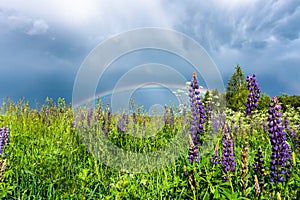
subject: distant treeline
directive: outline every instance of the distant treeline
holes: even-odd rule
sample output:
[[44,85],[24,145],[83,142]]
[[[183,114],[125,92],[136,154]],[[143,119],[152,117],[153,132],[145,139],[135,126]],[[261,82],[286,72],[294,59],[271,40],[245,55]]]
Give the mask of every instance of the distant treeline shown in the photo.
[[[248,90],[247,86],[246,77],[241,68],[238,64],[235,68],[235,71],[230,78],[227,83],[226,90],[226,94],[220,94],[215,90],[209,92],[208,90],[203,99],[204,103],[206,103],[208,99],[217,94],[221,98],[226,99],[226,106],[231,109],[235,111],[244,111],[248,96]],[[300,112],[300,95],[293,95],[291,96],[287,94],[283,94],[277,97],[279,101],[282,106],[283,111],[286,111],[287,107],[289,106],[299,111]],[[269,104],[271,101],[271,97],[262,91],[260,97],[258,104],[258,110],[269,109]],[[259,77],[257,77],[258,83],[259,85]],[[251,75],[253,74],[248,74]]]

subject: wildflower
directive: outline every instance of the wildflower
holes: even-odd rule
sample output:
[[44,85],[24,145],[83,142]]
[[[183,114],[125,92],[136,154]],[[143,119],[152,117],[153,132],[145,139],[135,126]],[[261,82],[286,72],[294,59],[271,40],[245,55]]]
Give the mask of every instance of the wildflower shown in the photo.
[[111,113],[108,109],[107,115],[106,119],[104,115],[103,114],[102,125],[102,131],[105,136],[107,136],[110,131],[111,119]]
[[224,130],[223,137],[222,141],[223,145],[222,153],[221,164],[226,175],[224,178],[224,181],[228,181],[228,173],[236,171],[235,170],[234,154],[233,147],[233,140],[232,140],[228,126],[225,125]]
[[219,164],[220,158],[219,152],[218,149],[218,143],[215,148],[214,152],[211,158],[210,157],[210,162],[215,165]]
[[10,132],[9,128],[4,126],[4,128],[3,126],[0,130],[0,156],[3,153],[4,149],[4,147],[9,145],[9,142]]
[[198,164],[199,160],[199,156],[198,147],[196,146],[195,145],[193,142],[192,138],[190,141],[189,151],[189,155],[188,158],[190,163],[197,162]]
[[174,113],[172,108],[170,108],[170,126],[173,127],[174,127]]
[[258,107],[258,103],[260,96],[260,92],[261,92],[257,82],[255,74],[251,75],[253,76],[247,76],[247,85],[249,92],[246,105],[246,115],[249,116],[253,110],[257,107]]
[[166,104],[164,107],[164,121],[165,127],[168,123],[168,112]]
[[258,149],[258,151],[254,159],[253,169],[257,180],[256,179],[257,183],[256,188],[259,188],[259,190],[257,189],[256,191],[258,196],[260,196],[264,185],[265,171],[264,159],[263,152],[261,146],[259,146]]
[[123,118],[120,117],[118,120],[117,125],[117,131],[120,133],[124,133],[125,131],[124,122]]
[[88,110],[87,117],[87,122],[88,128],[90,126],[92,122],[93,108],[91,108]]
[[286,133],[290,134],[290,132],[291,132],[288,118],[285,116],[284,119],[284,126]]
[[246,136],[245,138],[245,142],[242,149],[241,158],[241,183],[244,191],[245,191],[247,186],[248,180],[248,162],[249,152],[249,148],[248,137]]
[[[194,73],[192,78],[192,82],[190,84],[189,93],[190,101],[190,105],[192,116],[192,120],[191,124],[190,133],[193,145],[194,146],[190,146],[190,154],[192,154],[191,149],[195,152],[197,152],[193,149],[196,148],[198,153],[198,149],[201,144],[201,141],[200,136],[204,134],[205,113],[203,104],[202,104],[200,96],[198,81],[196,75],[196,73]],[[199,159],[197,154],[197,157],[194,159],[197,163]]]
[[298,139],[297,134],[295,129],[293,129],[290,133],[293,145],[294,149],[294,151],[297,151],[298,147]]
[[268,113],[269,113],[268,122],[269,129],[268,130],[270,134],[270,139],[272,147],[272,151],[270,167],[271,172],[270,173],[271,178],[270,179],[271,182],[276,184],[279,182],[283,182],[289,178],[291,172],[290,167],[291,169],[291,150],[289,145],[286,141],[286,138],[281,118],[279,118],[283,115],[279,112],[281,108],[278,101],[277,97],[273,97],[270,106]]
[[135,112],[133,112],[133,135],[135,135],[137,130],[137,126],[136,128],[137,122],[137,117]]

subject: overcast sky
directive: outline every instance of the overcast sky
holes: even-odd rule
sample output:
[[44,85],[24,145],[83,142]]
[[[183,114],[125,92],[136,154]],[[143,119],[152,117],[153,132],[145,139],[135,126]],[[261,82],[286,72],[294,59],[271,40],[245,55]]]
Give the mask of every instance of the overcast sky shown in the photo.
[[23,97],[30,101],[43,101],[47,96],[55,98],[64,97],[69,102],[71,101],[73,85],[78,69],[85,58],[94,47],[104,40],[116,34],[136,28],[149,27],[158,27],[172,29],[184,33],[195,40],[204,47],[219,68],[225,84],[234,70],[235,65],[239,64],[247,76],[254,73],[258,76],[259,84],[264,92],[272,96],[284,93],[300,95],[300,1],[296,0],[213,0],[209,1],[189,0],[185,1],[177,0],[85,0],[43,0],[0,0],[0,67],[1,71],[0,86],[0,98],[9,97],[15,101]]

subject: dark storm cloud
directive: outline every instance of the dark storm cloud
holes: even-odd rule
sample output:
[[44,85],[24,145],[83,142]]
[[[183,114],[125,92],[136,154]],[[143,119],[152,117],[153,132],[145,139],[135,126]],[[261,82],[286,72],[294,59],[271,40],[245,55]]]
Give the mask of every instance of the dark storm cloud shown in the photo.
[[[84,59],[94,47],[104,40],[115,34],[135,28],[152,26],[166,28],[171,28],[184,33],[193,38],[206,49],[219,68],[225,83],[232,73],[236,64],[240,64],[246,74],[256,73],[263,91],[271,95],[277,95],[283,92],[291,94],[300,94],[300,81],[297,77],[300,72],[300,40],[299,36],[300,30],[300,1],[270,0],[263,1],[255,0],[240,1],[236,0],[224,0],[200,1],[196,0],[180,1],[168,1],[150,0],[141,2],[132,0],[122,1],[113,0],[109,2],[92,0],[88,1],[79,0],[75,3],[70,0],[61,1],[57,0],[39,2],[31,0],[24,2],[17,0],[1,0],[0,5],[0,68],[1,72],[0,87],[0,99],[7,96],[17,100],[23,96],[30,100],[35,99],[43,101],[46,96],[71,98],[73,84],[78,70]],[[106,78],[105,84],[110,85],[114,79]],[[112,70],[109,74],[121,74]],[[158,62],[167,63],[158,59]]]
[[[299,38],[300,28],[299,24],[300,16],[300,1],[286,1],[282,0],[276,1],[271,0],[263,1],[233,1],[212,1],[208,2],[198,1],[189,1],[190,4],[177,1],[185,10],[186,16],[178,27],[187,34],[196,37],[200,44],[202,44],[215,61],[225,79],[230,77],[234,70],[235,65],[240,64],[243,68],[246,74],[257,73],[265,92],[276,96],[282,92],[293,94],[300,94],[300,83],[294,75],[300,74],[300,55],[299,51],[300,47],[300,42]],[[294,77],[290,79],[287,77]]]

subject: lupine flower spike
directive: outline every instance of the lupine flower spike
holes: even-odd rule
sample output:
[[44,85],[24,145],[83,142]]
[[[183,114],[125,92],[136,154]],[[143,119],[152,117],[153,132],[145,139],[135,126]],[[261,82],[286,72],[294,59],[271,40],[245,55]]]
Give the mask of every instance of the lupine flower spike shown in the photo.
[[260,97],[260,93],[261,91],[258,85],[255,74],[251,75],[253,76],[248,76],[246,82],[247,80],[247,85],[249,92],[247,100],[246,109],[246,115],[249,116],[250,116],[252,111],[257,107],[258,107],[258,102]]
[[264,184],[265,172],[264,158],[263,153],[261,146],[259,146],[258,149],[258,151],[254,159],[253,169],[254,171],[255,180],[255,184],[256,192],[258,196],[261,196],[261,193],[263,189]]
[[234,153],[233,146],[233,142],[228,126],[225,125],[224,128],[223,138],[222,141],[223,145],[222,152],[221,164],[223,168],[225,175],[223,180],[226,181],[230,180],[229,179],[229,173],[235,171]]
[[219,164],[220,160],[219,149],[218,151],[219,147],[219,141],[216,146],[213,154],[211,158],[210,157],[210,162],[215,165]]
[[247,186],[248,182],[248,163],[249,151],[249,147],[248,138],[246,135],[245,140],[245,142],[242,149],[241,158],[241,184],[244,192],[245,191],[246,191]]
[[[201,101],[199,88],[198,81],[196,75],[196,73],[194,73],[192,78],[192,82],[190,84],[189,93],[190,101],[190,105],[192,116],[192,120],[191,124],[190,133],[193,144],[193,146],[192,147],[190,143],[190,154],[189,158],[191,157],[195,158],[192,161],[190,158],[190,162],[193,161],[199,162],[198,153],[198,149],[201,144],[201,141],[200,136],[204,134],[205,113],[203,105]],[[196,148],[197,150],[194,149]]]
[[270,167],[271,172],[270,173],[270,179],[271,183],[277,184],[279,182],[283,182],[289,178],[291,173],[291,149],[289,145],[286,141],[286,137],[282,123],[281,117],[282,115],[280,112],[281,107],[279,104],[277,97],[273,97],[270,105],[268,113],[269,113],[268,122],[269,129],[268,130],[270,134],[270,139],[272,147],[272,151]]
[[295,129],[293,129],[290,134],[291,136],[292,141],[294,149],[294,151],[297,151],[298,147],[298,139],[297,134]]
[[4,147],[9,145],[9,143],[10,131],[8,127],[2,127],[0,130],[0,154],[1,156],[4,150]]

